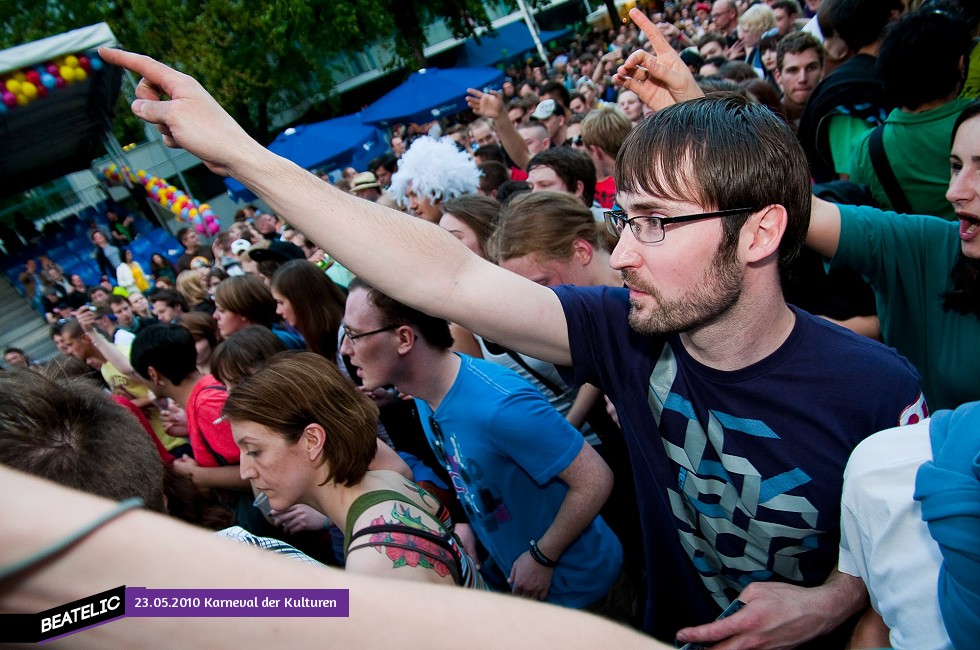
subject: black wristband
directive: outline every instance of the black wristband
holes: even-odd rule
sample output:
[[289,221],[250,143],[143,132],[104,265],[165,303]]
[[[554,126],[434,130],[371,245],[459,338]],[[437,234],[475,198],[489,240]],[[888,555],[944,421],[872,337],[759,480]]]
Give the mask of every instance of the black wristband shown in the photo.
[[549,568],[553,568],[558,565],[558,561],[553,560],[544,555],[539,549],[535,540],[533,538],[530,542],[530,555],[534,561],[543,566]]

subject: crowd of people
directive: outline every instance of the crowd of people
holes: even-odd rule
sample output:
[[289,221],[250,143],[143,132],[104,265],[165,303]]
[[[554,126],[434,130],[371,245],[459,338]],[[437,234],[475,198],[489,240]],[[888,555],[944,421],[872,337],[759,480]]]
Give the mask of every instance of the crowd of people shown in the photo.
[[[980,103],[975,94],[977,8],[954,0],[806,0],[685,2],[629,12],[632,23],[577,39],[550,60],[509,67],[502,90],[469,90],[469,112],[448,121],[394,127],[390,152],[337,178],[302,170],[253,142],[195,81],[141,55],[103,49],[103,60],[143,75],[132,110],[217,172],[237,177],[263,200],[240,210],[233,225],[206,247],[192,228],[177,233],[184,251],[175,264],[155,255],[148,271],[88,292],[85,300],[52,312],[52,337],[63,355],[44,366],[11,348],[0,410],[0,463],[112,500],[136,496],[154,510],[302,562],[404,582],[502,592],[603,616],[661,641],[739,647],[967,648],[980,636],[980,374]],[[107,267],[131,264],[121,246],[131,224],[117,217],[110,232],[92,236]],[[569,614],[585,631],[576,640],[603,643],[610,627]],[[509,631],[484,628],[496,606],[488,602],[481,634],[503,640]],[[123,534],[128,515],[108,525],[105,535]],[[61,277],[65,294],[86,289]]]

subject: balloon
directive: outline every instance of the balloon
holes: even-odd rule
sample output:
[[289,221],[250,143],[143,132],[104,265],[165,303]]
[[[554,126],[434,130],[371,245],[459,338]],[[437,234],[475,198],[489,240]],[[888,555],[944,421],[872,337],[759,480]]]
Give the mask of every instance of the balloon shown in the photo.
[[16,96],[16,102],[18,106],[24,106],[28,104],[30,100],[22,93],[18,93]]
[[5,84],[6,89],[11,93],[15,94],[19,92],[21,84],[18,80],[14,79],[8,79]]
[[3,104],[7,107],[12,107],[16,105],[16,96],[12,93],[8,91],[4,90],[2,93],[2,98]]
[[74,74],[75,70],[67,65],[59,67],[59,75],[63,78],[65,82],[70,83],[74,80]]
[[191,208],[189,211],[189,215],[190,217],[194,217],[198,216],[199,212],[196,208]]
[[51,63],[46,66],[45,67],[46,71],[53,76],[58,74],[59,72],[58,66],[52,63]]
[[37,90],[39,97],[46,97],[48,94],[48,89],[42,85],[37,87]]
[[208,211],[212,208],[210,205],[206,203],[202,203],[200,206],[200,210],[203,212]]
[[206,230],[206,229],[203,223],[198,223],[194,225],[194,227],[197,232],[201,234],[205,234]]
[[56,87],[58,88],[62,88],[66,85],[66,81],[62,77],[58,76],[60,77],[56,77]]
[[24,72],[22,71],[17,71],[12,75],[15,80],[19,82],[21,82],[25,81],[26,77]]
[[77,67],[79,64],[79,59],[73,55],[69,55],[64,58],[64,64],[69,67]]
[[176,215],[180,215],[180,208],[178,208],[175,204],[173,207],[172,205],[171,211]]
[[206,223],[213,223],[215,222],[215,218],[212,213],[211,215],[210,213],[206,215],[205,214],[203,218]]
[[101,69],[104,65],[101,59],[97,55],[93,53],[90,58],[90,64],[92,71],[97,71]]
[[29,81],[24,81],[21,86],[21,90],[22,94],[26,96],[30,100],[36,98],[38,93],[37,87]]
[[79,67],[77,68],[73,68],[74,81],[78,82],[83,81],[87,78],[88,74],[83,68]]
[[78,62],[80,67],[87,71],[92,71],[91,63],[90,59],[86,56],[83,55],[78,57]]
[[44,87],[50,90],[55,88],[56,84],[56,79],[53,75],[46,72],[41,77],[41,82]]
[[207,227],[209,234],[213,236],[219,232],[221,228],[219,224],[215,222],[211,222]]
[[37,86],[40,82],[40,77],[39,73],[35,70],[29,70],[26,74],[26,80]]

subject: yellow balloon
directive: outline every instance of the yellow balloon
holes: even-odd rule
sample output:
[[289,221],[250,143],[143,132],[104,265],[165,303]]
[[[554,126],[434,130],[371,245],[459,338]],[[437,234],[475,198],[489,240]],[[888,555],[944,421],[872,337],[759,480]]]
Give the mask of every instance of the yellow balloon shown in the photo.
[[20,88],[21,84],[18,80],[12,78],[7,80],[5,85],[8,91],[15,94],[20,92]]
[[172,212],[179,215],[181,211],[181,207],[179,205],[175,204],[171,207]]
[[59,67],[59,73],[66,83],[71,83],[74,79],[74,74],[75,70],[66,65]]
[[37,89],[30,81],[26,81],[21,84],[21,93],[26,96],[29,100],[33,99],[37,97]]
[[195,218],[198,214],[198,210],[194,208],[191,208],[188,213],[190,218]]
[[30,100],[22,93],[18,93],[16,96],[16,101],[19,106],[24,106],[28,104]]
[[64,58],[64,62],[66,66],[73,67],[77,67],[79,64],[78,58],[73,55],[69,55]]
[[19,82],[21,82],[25,81],[26,77],[24,73],[25,72],[19,71],[13,74],[13,78]]
[[83,68],[79,67],[73,69],[74,79],[77,82],[84,81],[87,77],[87,72]]

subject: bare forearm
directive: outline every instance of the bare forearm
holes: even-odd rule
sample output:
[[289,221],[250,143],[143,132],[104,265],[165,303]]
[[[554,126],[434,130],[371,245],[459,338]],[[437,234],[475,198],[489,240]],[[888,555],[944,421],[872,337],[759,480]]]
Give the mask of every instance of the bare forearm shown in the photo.
[[[236,648],[268,647],[270,642],[286,648],[308,645],[310,638],[328,637],[335,643],[374,648],[390,642],[391,629],[399,629],[400,640],[411,645],[432,645],[431,627],[419,623],[433,607],[450,612],[462,625],[478,625],[490,613],[498,624],[473,647],[522,646],[530,639],[571,646],[609,644],[625,648],[666,646],[604,620],[562,608],[545,606],[502,596],[399,581],[380,581],[325,568],[309,567],[261,550],[214,537],[202,530],[144,511],[133,511],[106,524],[59,556],[18,577],[5,582],[0,594],[0,610],[11,612],[37,612],[124,584],[151,588],[350,589],[350,618],[319,617],[290,619],[288,624],[268,618],[183,618],[177,626],[168,618],[127,618],[72,635],[66,645],[75,648],[129,647],[146,644],[147,639],[166,638],[169,645],[193,647],[208,635]],[[6,521],[31,521],[31,526],[8,526],[0,536],[0,566],[7,566],[64,537],[111,509],[108,501],[1,468],[0,483],[21,497],[0,501],[0,513]],[[176,567],[157,561],[176,546],[192,549]],[[376,624],[380,615],[388,625]]]
[[566,415],[566,419],[573,427],[580,428],[585,421],[591,409],[597,400],[601,399],[602,395],[601,391],[596,387],[590,384],[584,384],[579,388],[574,401],[570,409]]
[[495,121],[497,132],[502,145],[507,153],[515,164],[522,169],[525,169],[531,157],[526,144],[506,114],[505,114]]
[[555,518],[545,533],[537,540],[539,549],[548,557],[556,560],[595,518],[608,498],[613,486],[613,476],[611,470],[593,449],[583,442],[583,447],[578,456],[567,469],[559,475],[569,488]]
[[192,480],[196,486],[206,488],[247,489],[251,486],[248,481],[241,478],[238,464],[221,467],[195,467],[192,473]]

